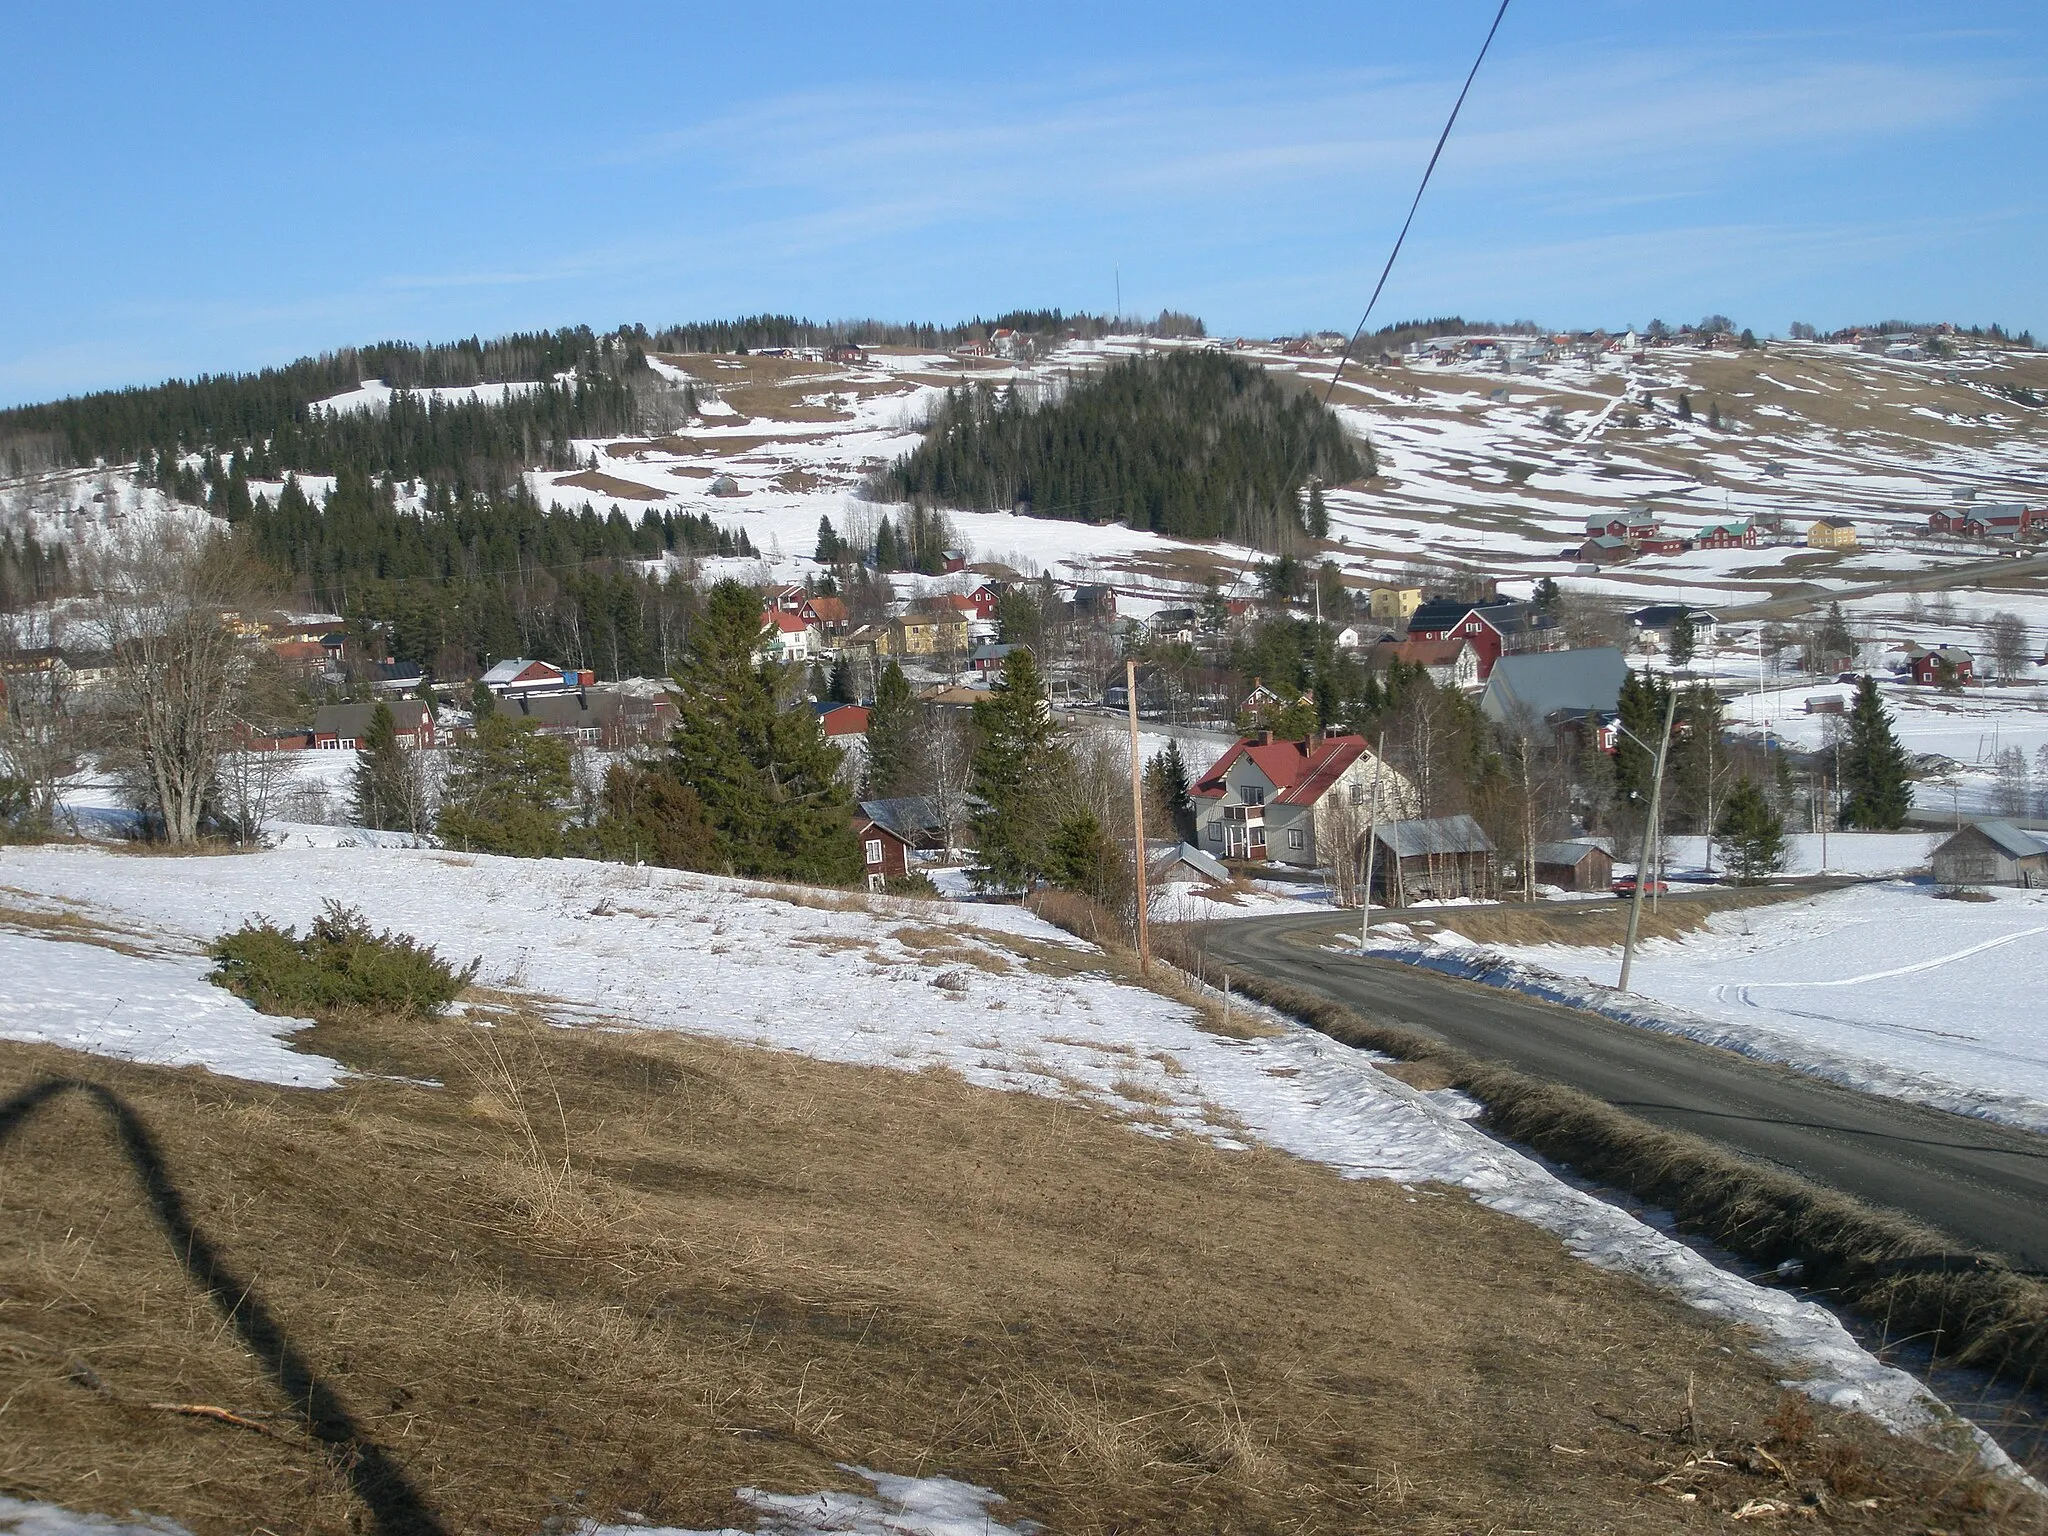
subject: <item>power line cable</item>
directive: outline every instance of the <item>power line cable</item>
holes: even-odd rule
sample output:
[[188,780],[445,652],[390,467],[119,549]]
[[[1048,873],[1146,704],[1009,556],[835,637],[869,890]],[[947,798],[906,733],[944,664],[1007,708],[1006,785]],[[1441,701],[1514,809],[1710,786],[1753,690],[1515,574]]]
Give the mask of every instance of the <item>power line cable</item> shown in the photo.
[[1481,65],[1508,9],[1510,0],[1501,0],[1500,7],[1487,33],[1430,157],[1407,214],[1359,323],[1341,355],[1325,393],[1325,407],[1329,405],[1336,386],[1361,336],[1401,250],[1435,168]]

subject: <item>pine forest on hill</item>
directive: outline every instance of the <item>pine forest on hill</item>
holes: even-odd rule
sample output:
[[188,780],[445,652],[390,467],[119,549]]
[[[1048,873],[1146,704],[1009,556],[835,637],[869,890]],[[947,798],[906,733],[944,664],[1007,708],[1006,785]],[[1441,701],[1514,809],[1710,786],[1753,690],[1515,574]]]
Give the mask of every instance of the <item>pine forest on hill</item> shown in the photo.
[[1076,381],[1056,402],[1029,405],[1012,389],[951,389],[930,422],[924,442],[875,478],[874,490],[883,500],[931,502],[968,509],[1013,509],[1036,516],[1129,526],[1182,537],[1230,539],[1268,549],[1284,549],[1299,532],[1321,537],[1319,498],[1302,496],[1310,481],[1344,484],[1374,473],[1371,448],[1353,440],[1310,391],[1286,386],[1252,363],[1213,352],[1180,351],[1118,363]]

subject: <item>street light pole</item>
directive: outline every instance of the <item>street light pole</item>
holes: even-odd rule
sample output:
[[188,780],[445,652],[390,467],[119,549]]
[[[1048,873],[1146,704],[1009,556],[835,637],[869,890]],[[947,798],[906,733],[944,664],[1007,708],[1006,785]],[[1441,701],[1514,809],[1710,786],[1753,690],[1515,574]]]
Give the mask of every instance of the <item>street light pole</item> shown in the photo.
[[1658,819],[1662,782],[1675,715],[1677,696],[1674,690],[1668,697],[1664,726],[1657,753],[1647,818],[1639,844],[1636,876],[1625,937],[1624,949],[1618,986],[1623,992],[1628,990],[1634,949],[1638,935],[1646,875],[1645,867],[1651,842],[1651,835]]
[[1371,888],[1374,870],[1377,840],[1377,822],[1380,806],[1380,794],[1384,771],[1383,749],[1385,736],[1383,730],[1374,748],[1375,763],[1373,793],[1369,818],[1366,855],[1361,893],[1361,956],[1365,954],[1368,944]]

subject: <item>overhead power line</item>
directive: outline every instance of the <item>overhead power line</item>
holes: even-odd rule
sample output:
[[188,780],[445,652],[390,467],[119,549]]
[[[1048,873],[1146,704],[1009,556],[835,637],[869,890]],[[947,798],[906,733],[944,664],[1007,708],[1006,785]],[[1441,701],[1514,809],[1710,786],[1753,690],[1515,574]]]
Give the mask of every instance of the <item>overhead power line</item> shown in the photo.
[[1326,390],[1324,405],[1328,406],[1345,367],[1365,329],[1415,218],[1420,202],[1481,65],[1508,9],[1510,0],[1502,1],[1436,143],[1403,223],[1359,323],[1342,353]]

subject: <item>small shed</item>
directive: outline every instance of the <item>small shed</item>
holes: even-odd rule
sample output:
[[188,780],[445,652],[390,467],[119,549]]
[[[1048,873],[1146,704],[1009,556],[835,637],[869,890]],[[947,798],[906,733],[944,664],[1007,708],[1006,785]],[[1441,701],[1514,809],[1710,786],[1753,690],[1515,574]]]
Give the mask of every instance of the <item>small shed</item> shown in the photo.
[[1491,898],[1495,887],[1493,846],[1475,820],[1468,814],[1442,818],[1398,821],[1380,824],[1373,833],[1377,847],[1372,888],[1373,897],[1384,905],[1405,906],[1414,901],[1460,898]]
[[1931,857],[1933,877],[1937,885],[1948,887],[1999,885],[2035,888],[2048,886],[2048,843],[2038,834],[2019,828],[2004,820],[1991,820],[1963,827],[1934,849]]
[[1614,861],[1610,849],[1597,842],[1586,839],[1537,844],[1534,856],[1536,882],[1568,891],[1603,891],[1612,887]]
[[1148,867],[1148,879],[1153,884],[1200,884],[1229,885],[1232,880],[1231,872],[1217,859],[1190,844],[1182,842],[1166,854],[1151,861]]

